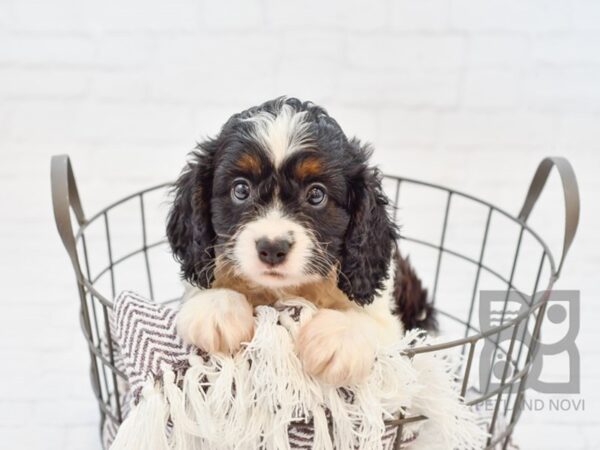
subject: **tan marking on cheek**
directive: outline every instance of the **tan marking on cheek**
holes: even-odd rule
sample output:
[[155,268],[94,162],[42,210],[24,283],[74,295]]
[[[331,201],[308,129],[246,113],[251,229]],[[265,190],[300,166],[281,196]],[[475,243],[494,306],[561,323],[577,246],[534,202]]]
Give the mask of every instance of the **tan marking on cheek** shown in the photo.
[[229,262],[223,260],[223,258],[217,257],[214,274],[215,278],[210,288],[225,288],[234,290],[245,295],[249,303],[253,306],[273,304],[280,299],[277,292],[258,285],[242,277],[235,273],[235,269],[231,266]]
[[301,179],[314,175],[318,174],[322,172],[322,162],[319,158],[313,157],[309,157],[302,160],[296,165],[295,170],[295,176]]
[[352,307],[353,303],[337,286],[337,277],[333,270],[327,278],[323,278],[318,281],[302,285],[295,288],[294,296],[302,297],[313,303],[320,308],[327,308],[339,310],[345,310]]
[[253,173],[254,174],[260,174],[260,160],[255,156],[248,153],[243,153],[240,157],[236,162],[236,167],[244,171]]

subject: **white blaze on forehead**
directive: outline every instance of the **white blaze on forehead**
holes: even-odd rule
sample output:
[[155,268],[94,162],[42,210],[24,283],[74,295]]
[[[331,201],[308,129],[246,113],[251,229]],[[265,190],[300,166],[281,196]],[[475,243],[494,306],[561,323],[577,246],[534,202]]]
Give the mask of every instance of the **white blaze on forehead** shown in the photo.
[[294,108],[287,104],[283,104],[275,114],[264,111],[256,114],[256,115],[245,120],[254,123],[253,136],[270,154],[276,167],[289,155],[308,146],[311,140],[308,131],[309,125],[306,119],[306,111],[298,112]]

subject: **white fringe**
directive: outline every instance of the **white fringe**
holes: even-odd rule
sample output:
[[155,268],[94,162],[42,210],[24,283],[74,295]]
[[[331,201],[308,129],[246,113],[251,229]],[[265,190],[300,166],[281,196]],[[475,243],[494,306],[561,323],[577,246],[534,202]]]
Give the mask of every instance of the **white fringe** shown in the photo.
[[[428,417],[427,421],[422,422],[418,430],[419,436],[410,450],[445,450],[450,448],[465,450],[477,450],[484,448],[488,434],[479,424],[480,418],[474,410],[465,406],[459,391],[460,384],[455,380],[456,369],[459,361],[439,351],[416,354],[413,359],[413,366],[416,371],[418,381],[423,387],[418,394],[414,396],[411,408],[411,414],[422,414]],[[428,339],[420,345],[435,343],[433,339]]]
[[141,398],[138,404],[132,408],[129,414],[120,427],[116,437],[111,447],[112,450],[137,450],[141,449],[164,450],[168,450],[171,448],[167,433],[168,408],[164,395],[157,383],[152,379],[148,379],[142,390]]
[[[410,449],[441,449],[459,448],[465,450],[481,448],[485,438],[477,424],[475,415],[460,399],[449,362],[434,352],[416,355],[412,361],[400,353],[416,341],[419,347],[430,342],[421,332],[410,332],[396,345],[379,351],[372,373],[366,382],[345,389],[353,398],[352,402],[347,401],[343,391],[323,384],[304,373],[302,366],[294,351],[294,339],[298,329],[315,311],[314,306],[303,300],[290,300],[278,306],[302,306],[300,322],[291,320],[288,311],[265,306],[256,308],[255,336],[236,357],[212,356],[206,361],[195,355],[190,355],[190,367],[180,380],[171,370],[165,369],[159,382],[149,379],[143,389],[141,399],[121,426],[111,450],[153,449],[160,450],[289,449],[288,428],[291,421],[312,421],[314,427],[313,448],[325,450],[358,448],[363,449],[382,449],[381,437],[385,430],[384,421],[407,411],[412,415],[422,414],[430,418],[421,425],[406,426],[405,436],[419,431],[419,437]],[[330,425],[325,410],[330,412]]]

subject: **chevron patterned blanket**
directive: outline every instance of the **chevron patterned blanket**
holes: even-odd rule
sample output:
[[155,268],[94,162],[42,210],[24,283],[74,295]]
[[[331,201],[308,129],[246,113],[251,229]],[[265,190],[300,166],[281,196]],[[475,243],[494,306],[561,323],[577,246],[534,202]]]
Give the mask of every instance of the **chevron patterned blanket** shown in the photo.
[[[434,352],[416,355],[412,359],[402,354],[412,346],[428,344],[430,339],[423,332],[411,332],[398,344],[379,353],[372,374],[364,385],[335,388],[325,385],[305,374],[293,350],[294,331],[315,312],[314,306],[301,298],[255,308],[255,337],[234,357],[209,355],[184,343],[175,332],[176,308],[154,303],[132,292],[122,292],[115,301],[112,321],[117,344],[118,364],[127,376],[126,394],[120,399],[126,420],[118,427],[107,420],[104,429],[104,446],[115,450],[154,449],[194,450],[257,449],[382,449],[403,448],[418,449],[481,448],[484,435],[473,412],[465,406],[460,398],[447,360],[435,356]],[[430,419],[403,428],[401,433],[394,427],[385,425],[385,419],[397,418],[399,414],[424,415]]]

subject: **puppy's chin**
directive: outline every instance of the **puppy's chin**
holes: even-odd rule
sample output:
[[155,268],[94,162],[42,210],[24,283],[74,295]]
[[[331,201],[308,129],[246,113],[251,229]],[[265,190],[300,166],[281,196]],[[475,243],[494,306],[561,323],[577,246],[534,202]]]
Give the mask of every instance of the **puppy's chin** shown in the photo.
[[244,277],[256,284],[269,289],[281,289],[301,286],[305,284],[317,282],[322,278],[320,275],[314,274],[295,273],[286,270],[284,266],[271,269],[259,263],[251,273],[243,273]]

